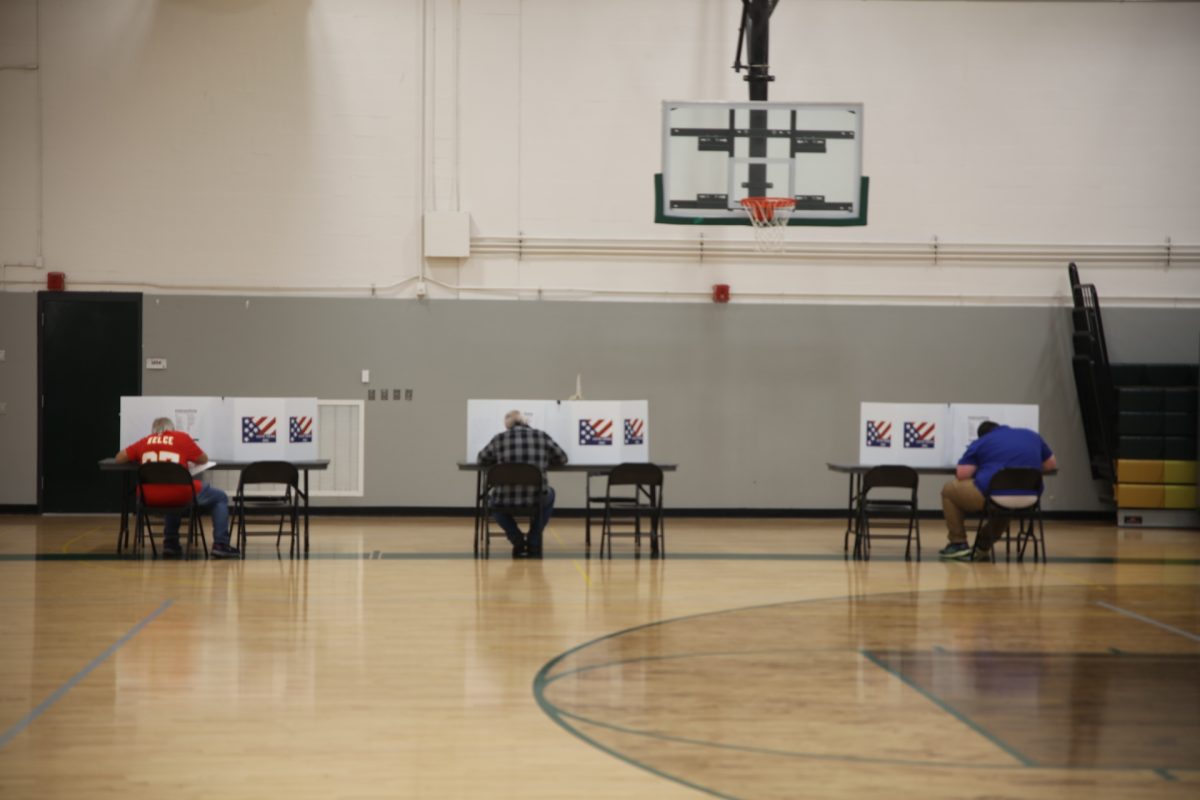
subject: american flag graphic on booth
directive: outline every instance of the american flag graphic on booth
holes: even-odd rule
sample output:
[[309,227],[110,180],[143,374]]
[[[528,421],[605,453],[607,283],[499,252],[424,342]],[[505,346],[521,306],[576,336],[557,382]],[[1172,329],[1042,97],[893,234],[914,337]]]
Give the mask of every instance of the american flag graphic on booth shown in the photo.
[[641,445],[645,443],[645,438],[644,434],[645,426],[644,420],[633,418],[624,419],[624,444],[629,445]]
[[867,447],[882,447],[887,448],[891,446],[891,436],[892,424],[887,421],[867,421],[866,431]]
[[936,446],[935,428],[936,424],[929,422],[904,422],[904,448],[930,449]]
[[311,443],[313,439],[313,418],[306,416],[291,416],[289,424],[289,443]]
[[579,419],[579,445],[596,445],[605,446],[613,444],[613,421],[608,419]]
[[276,443],[276,417],[263,417],[242,417],[242,443]]

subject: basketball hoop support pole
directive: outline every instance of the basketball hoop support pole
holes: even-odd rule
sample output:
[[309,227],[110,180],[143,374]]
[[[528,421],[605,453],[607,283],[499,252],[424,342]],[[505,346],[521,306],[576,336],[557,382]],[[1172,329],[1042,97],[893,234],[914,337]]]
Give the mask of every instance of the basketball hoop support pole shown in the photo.
[[[769,32],[770,18],[779,0],[742,0],[743,5],[742,26],[739,42],[739,55],[743,37],[746,45],[747,59],[745,81],[749,82],[749,100],[754,101],[768,101],[768,86],[774,79],[769,72]],[[766,164],[749,164],[747,186],[748,196],[754,197],[770,195],[766,175]],[[749,140],[749,153],[750,157],[765,158],[767,154],[767,137],[752,135]],[[753,109],[750,113],[750,131],[767,130],[767,112]],[[740,71],[741,63],[735,63],[735,69]]]

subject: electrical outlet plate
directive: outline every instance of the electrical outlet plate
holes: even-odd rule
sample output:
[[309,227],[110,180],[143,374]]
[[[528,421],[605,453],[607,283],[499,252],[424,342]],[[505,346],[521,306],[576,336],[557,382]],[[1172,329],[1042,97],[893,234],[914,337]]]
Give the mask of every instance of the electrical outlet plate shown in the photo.
[[367,394],[367,398],[369,402],[375,400],[376,392],[374,389],[368,389]]

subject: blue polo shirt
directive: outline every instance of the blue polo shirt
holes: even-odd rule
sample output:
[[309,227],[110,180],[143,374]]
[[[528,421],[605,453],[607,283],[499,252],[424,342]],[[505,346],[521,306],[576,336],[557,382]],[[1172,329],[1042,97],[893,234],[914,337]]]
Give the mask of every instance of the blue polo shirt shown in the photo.
[[1033,430],[1002,425],[971,443],[958,463],[962,465],[972,465],[977,468],[973,478],[975,484],[980,491],[986,494],[992,477],[1000,470],[1009,467],[1016,467],[1041,469],[1043,462],[1052,456],[1052,451],[1039,434]]

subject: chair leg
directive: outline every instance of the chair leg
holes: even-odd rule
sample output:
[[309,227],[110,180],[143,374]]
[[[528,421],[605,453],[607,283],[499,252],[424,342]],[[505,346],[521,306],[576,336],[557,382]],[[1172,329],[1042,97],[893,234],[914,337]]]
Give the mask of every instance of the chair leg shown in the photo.
[[247,535],[245,515],[245,508],[239,503],[235,510],[238,547],[243,559],[245,556],[247,539]]
[[857,559],[864,559],[866,556],[866,544],[865,540],[869,533],[869,521],[864,518],[861,518],[855,532],[855,543],[854,554]]
[[148,515],[145,520],[145,534],[150,543],[152,551],[152,556],[157,559],[158,553],[156,544],[154,540],[151,522]]
[[[1038,509],[1038,539],[1042,544],[1042,563],[1046,565],[1046,532],[1042,522],[1042,510]],[[1034,551],[1034,555],[1037,555],[1037,551]]]
[[663,530],[662,509],[660,507],[653,511],[650,518],[651,530],[652,554],[656,554],[660,556],[665,555],[665,540]]
[[605,544],[607,541],[609,559],[612,557],[612,549],[611,508],[606,502],[601,531],[600,556],[604,555]]
[[971,547],[971,560],[973,561],[976,553],[979,547],[980,541],[987,517],[986,508],[984,514],[981,518],[977,526],[976,535]]

